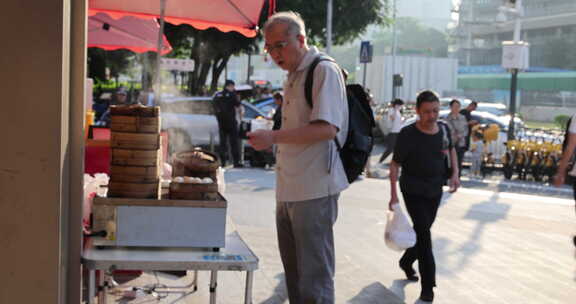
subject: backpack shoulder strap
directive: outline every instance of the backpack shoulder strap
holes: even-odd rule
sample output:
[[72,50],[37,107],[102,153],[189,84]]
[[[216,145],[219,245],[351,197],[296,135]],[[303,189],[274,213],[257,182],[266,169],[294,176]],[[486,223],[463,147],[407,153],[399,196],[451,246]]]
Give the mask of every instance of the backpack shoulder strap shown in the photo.
[[438,121],[438,126],[439,124],[442,133],[443,139],[448,141],[450,146],[453,146],[452,140],[448,134],[447,127],[448,127],[446,123],[441,121]]
[[329,61],[334,62],[334,60],[327,56],[323,54],[321,54],[315,58],[308,68],[308,69],[305,80],[305,87],[304,85],[305,93],[305,97],[307,102],[311,109],[312,107],[313,109],[312,93],[313,83],[313,78],[314,70],[318,64],[322,61]]

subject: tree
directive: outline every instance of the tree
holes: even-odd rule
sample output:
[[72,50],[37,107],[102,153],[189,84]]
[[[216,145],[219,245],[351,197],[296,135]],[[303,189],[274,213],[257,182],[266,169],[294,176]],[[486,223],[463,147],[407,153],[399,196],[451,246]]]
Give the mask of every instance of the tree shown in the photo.
[[[369,24],[386,24],[388,20],[386,18],[389,0],[333,0],[333,23],[332,28],[334,45],[340,45],[357,38],[359,34],[365,31]],[[294,11],[299,13],[306,23],[307,36],[312,44],[326,45],[326,32],[327,6],[326,1],[292,0],[279,2],[277,6],[279,11]]]
[[[89,48],[87,53],[88,65],[88,76],[98,82],[105,82],[109,80],[108,76],[115,79],[118,85],[118,78],[121,74],[126,72],[130,66],[134,58],[134,53],[128,50],[124,49],[109,51],[99,48]],[[109,72],[107,76],[107,68]]]
[[[396,23],[397,27],[397,35],[398,39],[397,54],[414,54],[427,55],[435,57],[447,57],[448,53],[448,40],[447,35],[433,28],[422,25],[417,19],[409,17],[403,17],[397,19]],[[375,47],[375,55],[384,55],[390,53],[393,41],[393,35],[392,28],[387,28],[375,35],[374,43]]]
[[173,48],[173,52],[169,56],[175,58],[185,58],[192,59],[195,64],[194,71],[188,73],[188,94],[195,94],[200,91],[206,83],[209,72],[212,72],[212,78],[210,82],[210,91],[213,92],[217,89],[217,82],[228,61],[231,56],[244,52],[257,52],[256,38],[247,38],[236,32],[232,32],[224,33],[212,28],[205,30],[197,30],[188,25],[183,25],[175,26],[170,24],[166,24],[165,33]]

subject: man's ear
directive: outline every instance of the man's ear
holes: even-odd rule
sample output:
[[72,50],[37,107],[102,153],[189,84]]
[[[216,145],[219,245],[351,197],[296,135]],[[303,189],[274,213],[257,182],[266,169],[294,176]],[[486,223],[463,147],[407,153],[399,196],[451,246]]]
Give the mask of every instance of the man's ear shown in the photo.
[[298,41],[299,42],[301,47],[305,45],[306,39],[306,37],[304,35],[300,34],[299,33],[296,37]]

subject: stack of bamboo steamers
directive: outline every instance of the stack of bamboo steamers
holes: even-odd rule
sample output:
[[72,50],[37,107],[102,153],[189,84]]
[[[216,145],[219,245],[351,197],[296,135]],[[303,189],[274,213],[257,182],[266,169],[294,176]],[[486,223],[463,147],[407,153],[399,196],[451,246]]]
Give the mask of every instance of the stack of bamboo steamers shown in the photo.
[[111,106],[110,110],[111,120],[111,158],[110,179],[108,193],[108,197],[143,198],[159,199],[161,194],[161,181],[160,177],[162,171],[160,127],[160,107],[133,106]]

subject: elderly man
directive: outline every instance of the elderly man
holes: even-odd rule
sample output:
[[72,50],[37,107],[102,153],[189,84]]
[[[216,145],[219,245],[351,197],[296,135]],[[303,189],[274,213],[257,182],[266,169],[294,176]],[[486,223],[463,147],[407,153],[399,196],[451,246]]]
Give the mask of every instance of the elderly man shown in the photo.
[[308,105],[305,96],[304,83],[309,66],[320,53],[315,47],[307,47],[304,21],[294,12],[282,12],[272,16],[264,26],[265,48],[277,65],[288,72],[288,78],[284,85],[284,103],[282,107],[282,124],[279,130],[268,131],[260,130],[248,134],[251,144],[257,149],[265,149],[274,144],[278,145],[277,157],[276,214],[277,230],[280,253],[284,267],[290,303],[334,303],[334,283],[335,263],[333,233],[332,229],[337,217],[339,193],[349,186],[334,138],[341,143],[345,142],[348,126],[348,111],[344,79],[337,64],[329,61],[321,61],[313,71],[314,83],[312,90],[312,108]]

